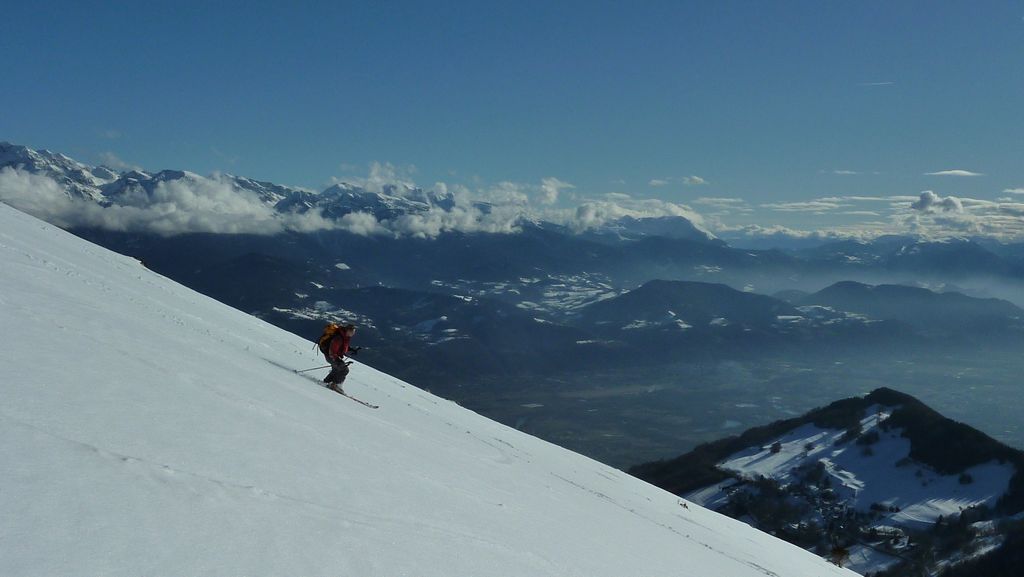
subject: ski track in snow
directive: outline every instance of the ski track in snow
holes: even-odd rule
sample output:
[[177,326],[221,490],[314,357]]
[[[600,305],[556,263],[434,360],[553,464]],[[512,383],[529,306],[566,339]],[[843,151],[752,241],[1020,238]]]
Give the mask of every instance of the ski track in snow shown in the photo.
[[678,498],[604,465],[496,423],[357,362],[345,384],[347,392],[381,407],[375,410],[353,403],[293,372],[319,360],[307,341],[175,284],[128,258],[106,251],[0,204],[0,326],[4,327],[0,371],[0,575],[192,575],[408,577],[494,576],[581,577],[723,577],[852,575],[808,553],[697,506],[681,509]]

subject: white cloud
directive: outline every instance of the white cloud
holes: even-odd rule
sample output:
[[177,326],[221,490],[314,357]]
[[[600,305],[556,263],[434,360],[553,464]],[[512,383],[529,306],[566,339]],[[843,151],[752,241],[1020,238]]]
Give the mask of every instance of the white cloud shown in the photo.
[[70,211],[72,200],[61,185],[52,178],[5,166],[0,172],[0,200],[20,210],[61,226],[68,226],[68,222],[64,220]]
[[576,187],[572,184],[565,182],[553,177],[542,178],[541,189],[541,193],[539,199],[542,204],[549,205],[554,204],[558,199],[559,194],[562,189],[571,189]]
[[674,177],[657,178],[649,180],[648,185],[652,187],[662,187],[667,186],[676,182],[680,183],[686,186],[698,186],[708,184],[707,180],[697,175],[688,175],[690,176]]
[[[118,231],[144,231],[164,235],[207,232],[213,233],[275,234],[286,230],[304,232],[323,230],[342,230],[361,235],[380,235],[431,238],[448,231],[504,233],[518,232],[522,217],[550,212],[563,220],[572,220],[563,210],[534,208],[530,199],[535,198],[538,205],[549,207],[560,192],[573,186],[556,178],[546,178],[538,186],[505,181],[473,191],[462,185],[434,184],[434,191],[440,193],[452,192],[456,205],[447,211],[436,207],[423,212],[405,214],[393,219],[380,221],[372,214],[364,212],[349,213],[338,219],[326,219],[317,210],[281,214],[250,191],[237,188],[230,177],[218,175],[207,177],[187,173],[184,178],[162,181],[150,189],[135,187],[118,196],[107,206],[88,200],[72,199],[63,186],[52,178],[13,168],[5,168],[0,173],[0,200],[24,211],[64,227],[95,227]],[[391,165],[377,163],[371,170],[370,176],[359,180],[380,192],[390,184],[402,184],[395,191],[400,193],[416,185]],[[637,203],[627,197],[620,202]]]
[[514,207],[492,207],[487,213],[472,207],[457,207],[449,211],[436,209],[420,213],[404,214],[394,220],[381,223],[396,236],[408,236],[418,238],[433,238],[445,232],[457,231],[467,233],[485,232],[490,233],[514,233],[520,230],[518,224],[522,211]]
[[146,231],[164,235],[205,232],[225,233],[274,234],[286,230],[309,231],[338,227],[317,213],[280,215],[248,191],[237,190],[227,178],[204,178],[193,175],[185,179],[161,182],[149,194],[143,191],[120,199],[115,203],[106,207],[89,200],[71,199],[61,184],[48,177],[8,167],[0,170],[0,200],[23,211],[63,227],[94,227],[118,231]]
[[927,213],[940,211],[945,212],[963,212],[964,209],[962,201],[958,198],[953,196],[941,197],[932,191],[928,190],[920,193],[918,200],[912,203],[909,207],[915,210]]
[[108,167],[118,171],[137,170],[141,171],[143,169],[140,166],[129,163],[123,160],[113,153],[108,151],[100,154],[99,157],[102,164]]
[[330,184],[348,183],[353,184],[371,192],[380,193],[390,186],[394,187],[398,192],[416,187],[412,177],[417,168],[413,165],[401,167],[390,163],[373,161],[370,165],[368,177],[348,177],[342,178],[334,177],[330,180]]
[[695,200],[694,203],[707,207],[714,212],[714,216],[721,216],[737,212],[748,213],[754,211],[745,200],[740,198],[716,197],[702,197]]
[[1000,203],[998,206],[998,210],[1003,213],[1012,215],[1020,217],[1024,217],[1024,203]]
[[1024,236],[1024,203],[953,197],[942,197],[931,191],[924,191],[912,205],[905,205],[892,216],[892,227],[895,232],[910,232],[934,239],[939,239],[967,235],[980,235],[1007,241],[1020,241]]
[[[561,213],[562,218],[561,222],[575,231],[580,232],[597,227],[622,217],[645,218],[672,216],[684,217],[699,229],[706,231],[703,217],[688,206],[655,199],[637,199],[622,194],[613,199],[606,195],[604,200],[587,200],[574,211]],[[557,223],[555,213],[544,215]]]
[[809,212],[820,213],[827,212],[850,206],[851,205],[840,202],[820,200],[773,203],[765,203],[760,205],[761,207],[780,212]]
[[949,170],[943,170],[941,171],[924,173],[924,175],[931,176],[948,176],[971,177],[983,176],[983,173],[979,173],[961,169],[953,169]]
[[861,172],[850,170],[834,170],[833,169],[832,174],[839,175],[858,175],[862,174]]
[[914,196],[837,196],[833,197],[823,197],[816,200],[824,202],[840,203],[857,202],[891,202],[895,201],[902,202],[912,202],[918,198]]
[[479,200],[500,205],[515,205],[524,206],[529,204],[531,190],[529,186],[524,184],[507,181],[503,181],[496,184],[475,191],[474,197]]
[[1005,193],[1018,194],[1024,194],[1024,188],[1007,188],[1009,189],[1005,189],[1001,192]]
[[[913,234],[932,239],[940,239],[968,235],[982,235],[1005,241],[1019,241],[1024,239],[1024,202],[1019,202],[1010,197],[994,200],[939,195],[932,191],[925,191],[916,196],[893,195],[889,196],[847,196],[825,197],[799,202],[767,203],[761,207],[784,213],[836,214],[856,219],[848,224],[827,224],[813,233],[838,238],[870,239],[881,235],[900,234]],[[741,236],[752,239],[782,237],[797,239],[808,238],[806,232],[774,225],[728,224],[718,218],[719,213],[711,213],[712,232],[724,238]],[[715,199],[697,200],[698,205],[713,206]]]
[[768,243],[790,240],[801,240],[822,242],[849,239],[862,240],[868,240],[882,234],[873,226],[831,227],[812,231],[792,228],[780,225],[763,226],[759,225],[740,225],[742,226],[725,227],[715,230],[716,234],[730,238],[741,237],[754,240],[768,241]]
[[617,200],[630,200],[634,197],[626,193],[614,192],[604,194],[604,198],[614,201]]
[[745,205],[746,201],[741,198],[715,197],[702,197],[693,201],[697,204],[706,205],[716,207],[731,207]]

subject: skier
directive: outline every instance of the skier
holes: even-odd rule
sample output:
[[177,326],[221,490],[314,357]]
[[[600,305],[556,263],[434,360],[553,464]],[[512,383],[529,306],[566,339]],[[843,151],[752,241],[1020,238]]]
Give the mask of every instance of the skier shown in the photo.
[[349,372],[348,366],[352,362],[345,359],[345,355],[350,353],[356,355],[361,347],[350,348],[350,342],[356,328],[352,323],[340,327],[331,323],[325,330],[319,341],[321,350],[332,367],[331,371],[323,380],[331,390],[344,394],[341,387]]

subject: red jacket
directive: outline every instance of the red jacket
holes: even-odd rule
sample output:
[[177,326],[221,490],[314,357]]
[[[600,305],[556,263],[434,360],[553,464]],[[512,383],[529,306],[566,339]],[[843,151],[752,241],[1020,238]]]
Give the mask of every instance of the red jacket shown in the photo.
[[351,335],[345,333],[345,331],[340,331],[332,337],[329,346],[329,360],[339,358],[346,354],[349,350],[349,344],[351,339]]

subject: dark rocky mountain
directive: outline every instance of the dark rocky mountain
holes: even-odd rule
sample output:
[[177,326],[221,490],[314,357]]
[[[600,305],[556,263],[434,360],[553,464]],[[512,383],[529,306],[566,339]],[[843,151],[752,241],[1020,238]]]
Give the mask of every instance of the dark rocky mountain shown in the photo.
[[828,306],[840,310],[862,314],[874,319],[899,320],[924,330],[963,334],[969,332],[999,332],[1014,331],[1019,333],[1024,326],[1024,310],[1004,300],[992,298],[983,299],[970,297],[957,292],[936,292],[923,288],[898,285],[869,285],[852,281],[844,281],[802,298],[799,304]]
[[940,574],[976,551],[1003,542],[1005,529],[998,531],[999,521],[1012,518],[1024,511],[1024,455],[967,425],[946,418],[912,397],[884,387],[862,397],[848,398],[793,418],[748,430],[740,435],[705,444],[677,458],[637,466],[629,472],[669,491],[744,520],[803,547],[848,564],[854,557],[865,561],[853,567],[859,572],[892,575]]
[[683,330],[696,327],[735,325],[742,329],[766,329],[779,324],[779,316],[799,316],[800,312],[789,304],[768,296],[738,291],[724,284],[682,281],[652,280],[625,294],[589,305],[580,311],[580,320],[588,324],[609,326],[620,329],[635,329],[650,328]]
[[842,241],[830,243],[811,249],[794,251],[795,256],[809,261],[838,265],[851,270],[870,268],[892,275],[917,275],[929,278],[945,278],[954,279],[978,276],[999,276],[1020,277],[1024,272],[1017,263],[1007,260],[980,243],[969,239],[951,239],[940,241],[928,241],[901,236],[884,236],[870,241]]
[[325,217],[331,219],[339,219],[351,213],[361,212],[374,215],[378,221],[391,220],[410,214],[421,214],[435,208],[448,211],[454,207],[454,197],[449,193],[442,194],[432,191],[425,191],[419,188],[389,184],[383,186],[380,192],[368,191],[356,185],[342,182],[331,186],[319,193],[307,191],[292,191],[274,205],[279,212],[293,212],[304,213],[310,210],[317,210]]

